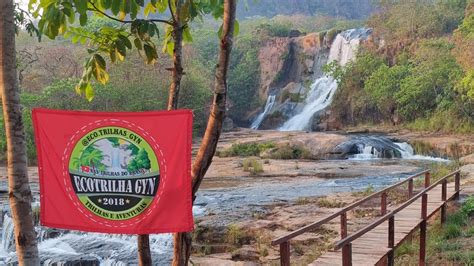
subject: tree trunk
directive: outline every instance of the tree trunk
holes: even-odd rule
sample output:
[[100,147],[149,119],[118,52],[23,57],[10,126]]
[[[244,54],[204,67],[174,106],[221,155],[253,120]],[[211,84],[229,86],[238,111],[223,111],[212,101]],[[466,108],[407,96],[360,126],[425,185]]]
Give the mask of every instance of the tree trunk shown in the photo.
[[138,255],[139,265],[142,266],[147,266],[152,264],[151,253],[149,243],[149,235],[138,235],[137,241],[138,243]]
[[[182,57],[183,26],[180,18],[179,11],[182,6],[182,0],[174,0],[176,9],[173,12],[171,5],[171,1],[169,1],[169,9],[172,15],[173,19],[173,30],[172,35],[174,42],[173,58],[172,81],[170,85],[169,92],[169,96],[168,101],[167,110],[174,110],[178,108],[178,100],[182,76],[183,76]],[[152,261],[151,257],[151,253],[149,245],[149,235],[139,235],[137,240],[138,242],[138,255],[139,265],[151,265]]]
[[[218,60],[215,76],[214,87],[214,95],[208,122],[202,142],[194,162],[191,173],[192,177],[192,184],[193,188],[192,193],[193,201],[203,178],[212,161],[222,129],[223,121],[225,117],[226,107],[227,83],[227,74],[230,54],[232,47],[232,43],[236,11],[236,0],[224,0],[224,7],[223,28]],[[192,238],[190,233],[179,233],[174,236],[175,243],[174,250],[173,266],[182,266],[188,264],[191,251],[191,243]]]
[[22,119],[22,114],[19,97],[19,90],[17,82],[15,55],[15,27],[13,17],[14,8],[12,0],[0,0],[0,86],[7,143],[8,176],[9,184],[9,197],[12,216],[14,223],[15,238],[18,261],[20,265],[39,265],[38,251],[32,213],[31,204],[32,197],[28,179],[25,134]]
[[183,72],[182,59],[182,51],[183,29],[183,24],[182,24],[179,12],[182,6],[182,0],[175,0],[176,9],[174,13],[170,6],[170,12],[173,12],[173,29],[172,36],[174,41],[173,60],[172,80],[169,91],[168,110],[173,110],[178,108],[178,99]]

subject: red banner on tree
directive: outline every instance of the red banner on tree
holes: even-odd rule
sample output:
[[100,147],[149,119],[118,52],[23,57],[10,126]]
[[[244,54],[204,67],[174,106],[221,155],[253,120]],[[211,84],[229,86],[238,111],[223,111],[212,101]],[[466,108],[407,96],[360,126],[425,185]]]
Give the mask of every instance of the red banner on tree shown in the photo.
[[155,112],[113,113],[35,109],[33,114],[40,180],[40,218],[43,225],[51,227],[96,232],[127,234],[139,234],[162,233],[191,231],[193,227],[190,170],[191,160],[192,112],[187,110]]

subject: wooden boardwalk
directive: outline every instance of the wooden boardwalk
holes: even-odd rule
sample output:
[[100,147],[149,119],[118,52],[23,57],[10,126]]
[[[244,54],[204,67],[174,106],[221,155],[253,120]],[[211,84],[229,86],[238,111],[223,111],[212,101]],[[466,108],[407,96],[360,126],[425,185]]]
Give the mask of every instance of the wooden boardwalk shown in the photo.
[[[419,230],[420,234],[420,249],[419,264],[424,266],[425,260],[427,220],[439,211],[442,224],[446,218],[446,202],[459,196],[460,186],[460,174],[459,170],[445,176],[432,184],[430,181],[431,177],[429,171],[420,172],[400,182],[372,194],[355,202],[320,220],[271,241],[273,245],[280,245],[280,264],[286,266],[290,266],[291,240],[300,235],[314,230],[336,218],[340,217],[340,240],[334,244],[334,249],[325,253],[309,265],[342,265],[346,266],[353,265],[393,265],[394,251],[397,246],[415,230]],[[347,213],[367,202],[380,196],[380,217],[375,217],[373,221],[354,232],[348,232]],[[393,206],[391,210],[387,210],[389,191],[408,183],[408,199],[399,205]],[[414,195],[414,180],[424,176],[424,186]],[[454,182],[448,181],[454,178]]]
[[[384,262],[385,256],[392,250],[388,246],[388,221],[386,221],[352,242],[352,261],[353,265],[373,265]],[[412,232],[418,228],[423,219],[421,219],[421,209],[422,203],[420,198],[395,215],[395,227],[394,238],[396,247]],[[441,186],[438,186],[427,193],[428,195],[427,213],[428,217],[433,215],[443,206],[444,202],[441,198]],[[315,261],[308,265],[342,265],[342,249],[335,251],[330,251],[324,254]],[[455,194],[453,182],[447,185],[447,198],[452,198]]]

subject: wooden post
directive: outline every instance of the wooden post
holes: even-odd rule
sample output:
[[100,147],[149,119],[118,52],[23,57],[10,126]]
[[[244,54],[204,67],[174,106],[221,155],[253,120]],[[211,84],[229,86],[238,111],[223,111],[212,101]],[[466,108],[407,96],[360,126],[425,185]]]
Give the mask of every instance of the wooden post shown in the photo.
[[431,175],[430,172],[426,172],[425,175],[425,188],[427,188],[430,184]]
[[408,182],[408,193],[410,199],[413,195],[413,179],[410,179]]
[[345,212],[341,214],[340,219],[340,231],[341,239],[345,239],[343,238],[347,237],[347,216],[346,212]]
[[342,247],[342,265],[345,266],[352,266],[352,243],[349,243]]
[[290,266],[290,242],[288,241],[286,241],[280,244],[280,260],[281,266]]
[[395,230],[395,218],[393,214],[389,219],[388,232],[388,248],[390,248],[391,249],[387,255],[387,265],[389,266],[393,266],[394,264],[394,248],[395,242],[394,238]]
[[384,191],[381,195],[381,214],[382,216],[386,214],[387,210],[387,193],[385,192]]
[[440,213],[441,224],[445,224],[444,223],[446,220],[446,208],[447,190],[447,179],[445,179],[442,183],[442,189],[441,200],[443,201],[443,205],[441,207],[441,215]]
[[459,199],[460,183],[460,172],[457,172],[455,175],[455,195],[454,199],[458,200]]
[[425,265],[426,253],[426,236],[427,216],[427,196],[428,196],[425,192],[422,196],[421,215],[422,221],[420,224],[420,241],[419,260],[419,264],[420,266],[424,266]]

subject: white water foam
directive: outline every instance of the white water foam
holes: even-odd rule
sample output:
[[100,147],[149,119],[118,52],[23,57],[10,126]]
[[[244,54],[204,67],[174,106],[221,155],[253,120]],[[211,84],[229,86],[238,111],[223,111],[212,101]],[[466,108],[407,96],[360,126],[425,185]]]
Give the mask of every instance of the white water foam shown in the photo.
[[[38,247],[40,255],[43,259],[42,265],[58,265],[58,260],[63,261],[69,260],[74,261],[78,258],[85,257],[96,259],[99,261],[101,266],[115,266],[130,265],[130,263],[135,263],[137,255],[137,240],[135,235],[125,235],[94,233],[85,233],[77,231],[58,231],[58,235],[53,238],[47,238],[49,228],[37,226],[36,229],[38,233]],[[16,258],[13,243],[14,236],[13,223],[11,217],[5,214],[3,221],[0,251],[0,264],[5,263],[14,262]],[[171,258],[173,247],[173,243],[172,234],[155,234],[150,236],[150,249],[152,254],[158,255],[161,260],[158,265],[168,265]],[[206,212],[206,208],[201,206],[193,206],[193,215],[198,216],[202,215]],[[39,203],[33,203],[35,206]]]
[[403,159],[416,160],[428,160],[442,162],[447,162],[451,161],[443,158],[427,156],[419,155],[415,155],[413,147],[409,144],[405,142],[401,143],[393,143],[399,147],[399,150]]
[[[440,162],[450,162],[450,160],[442,158],[420,155],[416,155],[412,146],[406,142],[400,143],[394,142],[393,144],[398,147],[397,149],[401,155],[401,159],[412,160],[424,160]],[[348,159],[352,160],[370,160],[383,159],[383,154],[374,147],[370,145],[358,145],[359,153],[354,155],[354,156]]]

